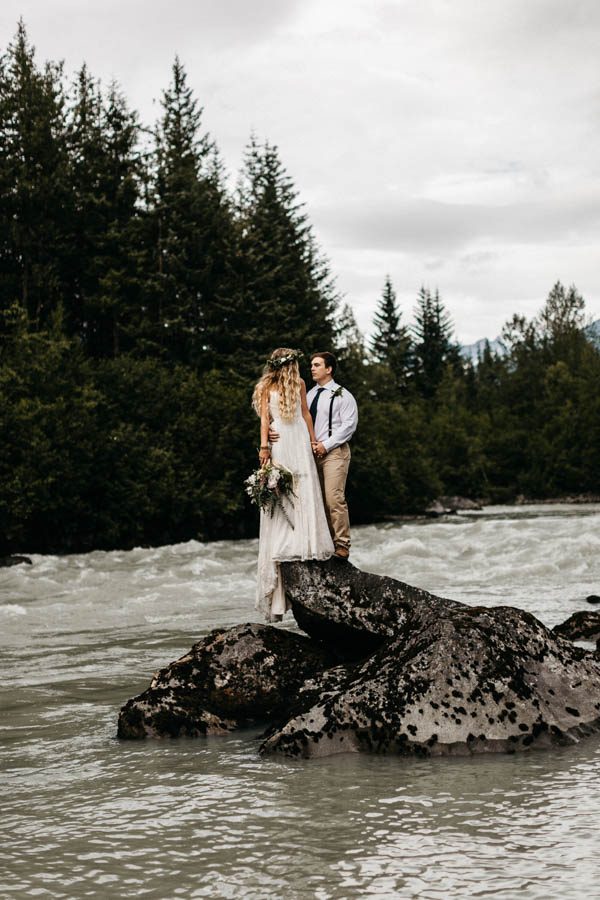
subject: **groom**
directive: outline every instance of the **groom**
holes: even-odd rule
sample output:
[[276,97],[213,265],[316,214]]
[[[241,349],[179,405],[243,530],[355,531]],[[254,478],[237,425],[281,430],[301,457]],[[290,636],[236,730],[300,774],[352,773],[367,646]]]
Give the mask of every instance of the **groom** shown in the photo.
[[317,443],[314,451],[324,499],[327,518],[335,549],[335,555],[341,559],[347,559],[350,551],[350,532],[348,508],[345,496],[345,487],[351,456],[349,442],[356,429],[358,418],[357,404],[351,393],[336,383],[334,378],[337,362],[335,356],[326,350],[311,355],[311,373],[315,386],[307,393],[307,401],[314,424]]
[[[334,544],[336,557],[343,560],[348,559],[350,548],[350,532],[348,508],[345,496],[345,488],[351,455],[349,442],[356,429],[358,419],[357,404],[351,393],[333,380],[337,363],[334,355],[326,350],[311,355],[311,373],[315,386],[307,393],[307,401],[314,425],[316,444],[313,449],[315,455],[329,528]],[[279,434],[269,431],[269,440],[278,440]]]

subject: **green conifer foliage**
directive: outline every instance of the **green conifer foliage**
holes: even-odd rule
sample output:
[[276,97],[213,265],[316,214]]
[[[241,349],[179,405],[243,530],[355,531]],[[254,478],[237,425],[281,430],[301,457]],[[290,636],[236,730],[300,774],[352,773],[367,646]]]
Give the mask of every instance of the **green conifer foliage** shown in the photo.
[[376,362],[389,366],[396,380],[397,385],[403,387],[407,384],[411,353],[411,341],[408,330],[405,326],[401,325],[401,314],[397,304],[396,296],[389,274],[385,280],[383,292],[374,316],[374,331],[371,341],[371,351]]
[[227,270],[227,258],[233,241],[230,205],[222,181],[222,172],[215,144],[201,128],[202,111],[187,82],[187,74],[177,57],[172,69],[172,80],[162,99],[163,113],[157,128],[153,186],[149,219],[152,230],[152,271],[147,286],[151,331],[148,337],[166,358],[204,368],[210,363],[212,349],[209,342],[214,326],[216,301],[226,290],[224,283]]
[[92,78],[85,64],[77,74],[67,118],[67,141],[69,156],[69,171],[72,194],[70,249],[67,274],[67,289],[65,299],[66,326],[69,332],[84,342],[92,328],[90,305],[98,291],[100,254],[99,246],[103,241],[106,229],[105,202],[102,180],[104,157],[104,136],[102,126],[102,99],[98,83]]
[[256,534],[257,516],[244,494],[243,481],[255,464],[258,423],[248,400],[266,355],[278,345],[337,352],[337,379],[357,397],[360,423],[353,441],[348,493],[353,523],[420,510],[437,494],[461,493],[501,501],[600,491],[600,350],[585,332],[585,303],[576,288],[555,283],[536,318],[515,315],[503,329],[501,354],[486,345],[476,364],[460,361],[449,317],[437,293],[421,288],[411,340],[402,322],[389,276],[378,306],[370,355],[349,305],[341,307],[329,267],[317,245],[305,209],[274,145],[250,140],[237,194],[230,197],[215,146],[202,127],[202,112],[176,59],[157,131],[144,130],[115,84],[104,90],[83,65],[66,100],[61,66],[39,68],[22,22],[0,64],[0,552],[64,552]]
[[412,365],[415,385],[419,394],[426,398],[433,398],[441,382],[448,364],[460,366],[458,348],[452,341],[453,329],[449,314],[443,305],[437,290],[434,296],[423,286],[419,293],[414,317],[413,334],[413,356]]
[[[96,357],[111,357],[120,352],[123,337],[132,322],[139,325],[140,238],[140,187],[143,169],[138,143],[139,129],[136,115],[128,110],[126,101],[115,83],[111,84],[105,97],[84,65],[77,75],[72,95],[67,126],[72,203],[69,277],[65,293],[66,323],[70,333],[78,336],[90,354]],[[126,348],[133,343],[125,340]]]
[[550,341],[556,340],[562,336],[581,331],[584,325],[584,317],[585,301],[573,284],[567,291],[558,280],[549,293],[544,306],[538,317],[538,326],[543,338]]
[[47,63],[42,71],[37,66],[34,49],[29,42],[24,24],[21,19],[14,40],[0,60],[0,308],[8,308],[16,299],[26,308],[31,323],[38,328],[48,321],[62,294],[65,260],[67,256],[66,236],[70,204],[64,122],[64,102],[61,65]]
[[138,331],[142,334],[143,275],[144,255],[143,232],[145,213],[141,204],[141,195],[145,173],[139,141],[140,128],[136,113],[129,110],[126,99],[116,84],[112,83],[103,104],[102,119],[104,138],[104,154],[103,191],[106,210],[106,229],[103,240],[99,242],[102,258],[97,297],[91,313],[95,321],[94,336],[90,338],[90,349],[98,356],[117,356],[120,352],[133,350],[137,345]]
[[277,148],[266,143],[261,147],[253,137],[247,151],[238,196],[239,251],[241,262],[237,294],[235,340],[240,363],[245,371],[256,373],[265,357],[277,346],[299,347],[307,353],[332,348],[334,344],[334,317],[338,302],[337,293],[326,262],[320,254],[305,212],[294,187],[279,158]]
[[400,337],[400,313],[397,306],[396,295],[389,275],[387,275],[385,281],[383,292],[373,319],[374,331],[370,342],[373,355],[377,362],[387,362],[391,353],[397,348]]
[[338,366],[335,377],[357,396],[363,391],[365,384],[365,370],[367,362],[367,353],[363,335],[357,324],[353,311],[348,303],[344,303],[335,322],[335,343]]

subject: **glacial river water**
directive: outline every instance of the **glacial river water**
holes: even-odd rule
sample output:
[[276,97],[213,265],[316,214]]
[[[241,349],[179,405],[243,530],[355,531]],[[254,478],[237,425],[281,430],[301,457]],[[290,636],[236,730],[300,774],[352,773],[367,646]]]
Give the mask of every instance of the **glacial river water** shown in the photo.
[[[289,898],[399,897],[404,898],[577,898],[598,896],[600,880],[600,737],[550,752],[457,759],[416,760],[349,754],[315,762],[258,758],[259,729],[206,740],[119,742],[115,737],[118,710],[124,701],[147,687],[152,672],[183,653],[210,629],[258,619],[253,610],[256,541],[205,543],[193,542],[159,548],[65,556],[33,556],[33,564],[0,570],[0,770],[1,786],[0,897],[5,898],[176,898],[180,897]],[[516,508],[489,507],[485,511],[427,523],[388,524],[354,529],[353,562],[363,569],[390,575],[466,603],[521,605],[551,626],[583,607],[586,595],[600,592],[600,506],[543,506]]]

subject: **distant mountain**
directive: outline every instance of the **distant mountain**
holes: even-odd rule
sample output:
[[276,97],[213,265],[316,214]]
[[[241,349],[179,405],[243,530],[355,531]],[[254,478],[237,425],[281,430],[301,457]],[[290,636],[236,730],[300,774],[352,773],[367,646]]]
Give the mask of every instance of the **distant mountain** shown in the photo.
[[589,340],[600,350],[600,319],[595,321],[586,327],[584,331]]
[[[470,345],[463,345],[460,349],[461,355],[467,360],[476,365],[480,356],[483,354],[487,338],[483,338]],[[500,356],[502,356],[506,353],[506,349],[499,337],[489,342],[490,350]]]
[[[461,346],[460,350],[462,357],[476,365],[479,358],[483,353],[485,346],[486,338],[482,338],[474,343]],[[600,350],[600,318],[589,325],[583,330],[587,338]],[[489,341],[490,350],[500,356],[502,356],[506,353],[506,349],[499,336],[493,340]]]

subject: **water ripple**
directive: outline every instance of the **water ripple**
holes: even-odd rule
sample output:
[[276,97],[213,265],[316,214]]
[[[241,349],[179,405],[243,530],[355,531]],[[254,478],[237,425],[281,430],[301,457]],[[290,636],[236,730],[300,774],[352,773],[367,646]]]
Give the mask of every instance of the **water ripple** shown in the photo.
[[[0,759],[3,787],[2,897],[312,897],[324,900],[352,897],[487,898],[578,898],[594,894],[600,873],[597,851],[597,812],[600,807],[600,738],[570,748],[521,756],[421,761],[352,755],[308,762],[259,759],[257,730],[212,739],[120,744],[115,738],[115,718],[122,701],[147,687],[149,675],[211,629],[257,619],[252,610],[256,541],[204,545],[194,541],[169,547],[63,557],[34,557],[34,564],[4,571],[0,600],[3,636],[0,688]],[[516,603],[553,625],[579,607],[587,593],[600,592],[600,509],[543,509],[499,510],[432,523],[385,524],[356,529],[353,557],[358,566],[400,578],[467,603]]]

